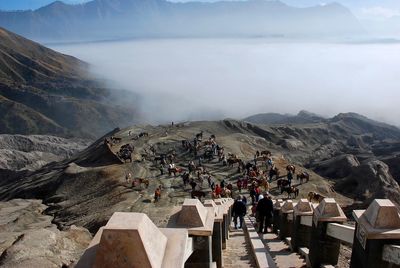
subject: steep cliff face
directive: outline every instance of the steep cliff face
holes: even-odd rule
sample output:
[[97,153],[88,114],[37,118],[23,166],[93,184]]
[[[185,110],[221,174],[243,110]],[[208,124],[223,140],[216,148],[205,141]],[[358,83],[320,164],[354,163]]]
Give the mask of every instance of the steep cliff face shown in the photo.
[[345,178],[344,178],[337,183],[335,188],[344,194],[356,200],[364,202],[365,204],[369,204],[374,199],[389,199],[398,205],[400,205],[400,187],[389,171],[389,167],[383,162],[378,160],[369,161],[357,167],[353,168],[352,172]]
[[75,154],[81,151],[90,145],[90,140],[78,139],[67,139],[54,136],[36,135],[31,135],[27,136],[21,135],[0,134],[0,169],[14,171],[30,170],[31,171],[35,170],[51,162],[60,161],[71,157]]
[[83,251],[91,241],[92,236],[86,229],[73,226],[64,231],[60,231],[52,222],[52,217],[42,214],[47,207],[39,200],[31,200],[16,199],[6,202],[0,202],[0,266],[5,267],[62,267],[70,266],[78,261]]

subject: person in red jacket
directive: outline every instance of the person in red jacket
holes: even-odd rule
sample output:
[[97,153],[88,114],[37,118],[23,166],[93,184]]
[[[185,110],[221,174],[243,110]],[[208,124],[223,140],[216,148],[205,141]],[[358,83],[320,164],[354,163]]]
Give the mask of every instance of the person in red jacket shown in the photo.
[[259,186],[256,186],[255,190],[256,194],[255,193],[256,201],[257,202],[258,202],[260,194],[261,194],[261,190]]
[[219,184],[217,184],[215,190],[215,194],[217,198],[220,198],[221,197],[222,189]]
[[161,189],[159,188],[158,187],[155,191],[154,198],[156,203],[157,202],[158,202],[161,196]]

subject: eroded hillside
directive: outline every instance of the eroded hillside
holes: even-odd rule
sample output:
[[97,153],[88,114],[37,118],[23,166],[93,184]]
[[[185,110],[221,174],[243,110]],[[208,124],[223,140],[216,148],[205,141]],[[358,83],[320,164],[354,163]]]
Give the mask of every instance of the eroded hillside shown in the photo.
[[[89,65],[75,58],[59,53],[8,31],[0,27],[0,111],[2,115],[0,119],[0,133],[15,134],[51,134],[61,136],[70,136],[97,137],[103,134],[119,125],[127,125],[137,122],[133,119],[139,114],[132,104],[136,97],[133,93],[117,90],[111,90],[105,87],[104,82],[98,81],[89,74]],[[131,106],[123,105],[116,100],[122,97],[130,101]]]

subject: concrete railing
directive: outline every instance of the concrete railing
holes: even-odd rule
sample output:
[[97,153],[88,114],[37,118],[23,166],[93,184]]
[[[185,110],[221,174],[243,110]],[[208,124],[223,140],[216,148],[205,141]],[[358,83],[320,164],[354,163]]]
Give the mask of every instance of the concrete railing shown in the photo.
[[287,242],[292,250],[298,252],[306,258],[307,267],[327,267],[337,265],[340,251],[340,244],[344,243],[352,246],[352,253],[350,267],[400,267],[400,216],[396,207],[389,199],[375,199],[366,210],[354,210],[353,215],[356,222],[355,227],[343,224],[348,220],[339,205],[331,198],[326,198],[316,207],[305,199],[301,199],[297,204],[290,200],[285,201],[277,200],[274,205],[274,213],[275,217],[273,229],[279,237]]
[[252,222],[250,217],[246,216],[244,222],[245,220],[245,233],[250,243],[250,244],[256,264],[258,268],[275,268],[277,267],[273,259],[267,249],[266,249],[264,244],[262,240],[254,227],[254,223]]
[[342,242],[347,243],[352,245],[354,237],[355,227],[343,225],[343,224],[332,223],[328,223],[326,232],[328,236],[332,237],[341,241]]
[[144,213],[136,213],[118,212],[114,213],[106,225],[99,230],[77,264],[76,268],[107,267],[139,267],[143,268],[200,267],[223,267],[222,248],[229,236],[229,229],[233,199],[225,199],[207,200],[203,205],[198,199],[186,199],[180,209],[171,217],[167,228],[158,228]]

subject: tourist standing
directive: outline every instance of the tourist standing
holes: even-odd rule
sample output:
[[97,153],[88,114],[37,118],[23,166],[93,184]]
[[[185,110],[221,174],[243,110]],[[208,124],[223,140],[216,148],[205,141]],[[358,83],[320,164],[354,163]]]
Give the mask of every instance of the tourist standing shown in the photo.
[[261,233],[267,233],[268,231],[268,227],[270,227],[271,220],[273,215],[273,203],[270,196],[269,195],[259,200],[256,209],[259,219],[258,218],[259,223],[259,227],[258,232]]
[[288,183],[289,187],[291,187],[291,183],[293,179],[293,175],[292,171],[289,171],[287,175],[288,181],[289,185]]
[[241,229],[243,225],[244,217],[246,214],[246,206],[243,202],[242,199],[243,198],[239,195],[233,205],[232,211],[234,219],[234,226],[236,230],[238,228],[237,224],[237,220],[239,217],[239,228]]

